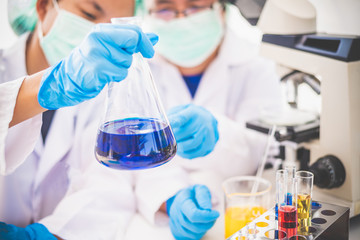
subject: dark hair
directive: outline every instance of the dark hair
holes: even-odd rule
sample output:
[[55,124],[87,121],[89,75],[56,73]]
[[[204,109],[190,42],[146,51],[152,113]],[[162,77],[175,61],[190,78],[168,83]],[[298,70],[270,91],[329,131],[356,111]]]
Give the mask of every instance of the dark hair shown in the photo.
[[225,11],[225,5],[226,3],[235,4],[236,0],[219,0],[219,2]]

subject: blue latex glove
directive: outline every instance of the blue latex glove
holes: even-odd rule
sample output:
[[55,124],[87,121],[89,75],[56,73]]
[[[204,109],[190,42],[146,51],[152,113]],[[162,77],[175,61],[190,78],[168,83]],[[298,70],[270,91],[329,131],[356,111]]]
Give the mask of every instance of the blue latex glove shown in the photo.
[[5,222],[0,222],[0,239],[5,240],[57,240],[57,238],[50,233],[44,225],[37,223],[31,224],[24,228],[17,227],[13,225],[4,223]]
[[212,227],[219,216],[219,212],[215,210],[212,210],[211,195],[207,187],[203,185],[195,185],[180,191],[166,202],[167,211],[170,219],[169,225],[173,236],[178,240],[194,240],[201,239],[204,234]]
[[217,121],[211,113],[202,107],[191,104],[183,105],[172,108],[168,113],[168,118],[177,142],[177,154],[184,158],[190,159],[205,156],[213,150],[219,138],[218,127]]
[[132,55],[139,51],[144,57],[149,58],[153,57],[154,53],[153,45],[158,41],[158,36],[154,34],[144,34],[139,27],[132,25],[98,24],[79,46],[72,51],[69,56],[47,70],[43,76],[38,96],[38,101],[42,107],[53,110],[62,107],[75,105],[98,95],[106,84],[113,81],[118,82],[122,80],[127,76],[128,70],[132,62]]

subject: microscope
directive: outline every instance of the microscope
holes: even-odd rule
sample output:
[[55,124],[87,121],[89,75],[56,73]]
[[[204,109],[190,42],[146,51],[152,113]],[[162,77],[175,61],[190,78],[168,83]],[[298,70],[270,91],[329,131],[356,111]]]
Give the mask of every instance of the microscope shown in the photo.
[[[258,119],[246,123],[247,127],[264,133],[269,133],[272,126],[276,125],[275,139],[283,146],[283,165],[296,163],[299,170],[307,170],[314,173],[314,184],[313,199],[350,208],[350,216],[360,215],[360,35],[357,31],[354,36],[347,33],[342,35],[317,31],[318,11],[308,0],[268,0],[265,4],[257,24],[264,34],[262,40],[260,54],[275,61],[282,71],[282,81],[291,87],[288,93],[288,103],[291,109],[280,116]],[[299,86],[306,84],[320,98],[319,105],[320,109],[317,113],[304,111],[298,108],[298,102],[302,96],[298,93]],[[354,0],[333,0],[325,4],[350,4],[354,3],[354,7],[360,5]],[[360,24],[357,20],[352,23],[360,30]],[[283,121],[283,117],[292,119],[292,121]],[[358,10],[351,11],[358,15]]]

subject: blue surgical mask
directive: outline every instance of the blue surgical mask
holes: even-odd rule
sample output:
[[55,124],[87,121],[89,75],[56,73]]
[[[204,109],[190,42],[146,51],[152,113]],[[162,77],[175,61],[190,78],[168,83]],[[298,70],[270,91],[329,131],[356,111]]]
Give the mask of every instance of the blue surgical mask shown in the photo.
[[164,58],[177,65],[183,67],[194,67],[199,65],[207,59],[218,47],[224,35],[224,24],[222,18],[219,4],[214,4],[213,8],[199,12],[183,18],[178,18],[168,21],[162,20],[154,17],[148,16],[145,22],[148,25],[149,29],[159,35],[159,41],[155,48]]
[[65,10],[59,8],[57,1],[53,0],[54,6],[57,10],[58,14],[49,32],[44,37],[42,30],[41,22],[39,20],[39,33],[40,45],[44,53],[49,64],[53,65],[70,54],[71,51],[82,42],[82,41],[91,30],[95,24],[83,18]]

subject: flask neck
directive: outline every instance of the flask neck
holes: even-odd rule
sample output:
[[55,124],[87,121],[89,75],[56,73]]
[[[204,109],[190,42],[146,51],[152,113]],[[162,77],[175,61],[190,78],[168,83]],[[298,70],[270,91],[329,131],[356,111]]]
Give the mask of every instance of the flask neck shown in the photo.
[[111,18],[111,23],[116,24],[121,24],[119,25],[126,24],[135,25],[141,27],[141,24],[142,22],[140,17],[133,16],[135,17],[127,17],[115,18]]

